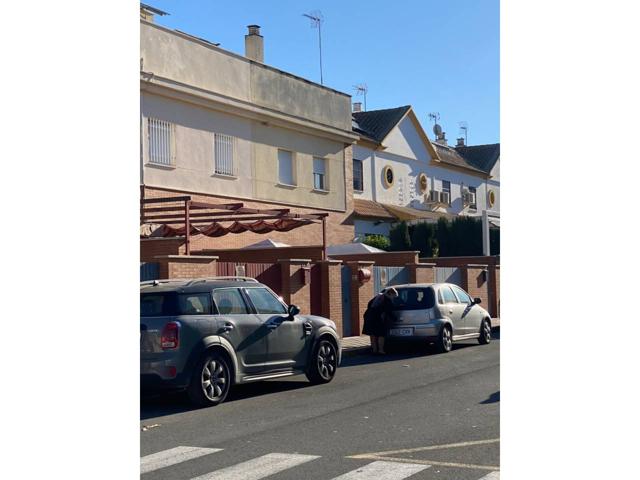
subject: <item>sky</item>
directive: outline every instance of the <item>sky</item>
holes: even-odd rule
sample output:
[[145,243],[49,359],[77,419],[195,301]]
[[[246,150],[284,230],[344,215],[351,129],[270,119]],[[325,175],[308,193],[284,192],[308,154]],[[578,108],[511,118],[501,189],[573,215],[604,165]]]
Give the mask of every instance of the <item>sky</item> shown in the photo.
[[411,104],[429,137],[433,139],[433,123],[428,113],[437,112],[450,145],[461,135],[460,122],[467,122],[468,144],[475,145],[499,142],[499,0],[395,0],[240,0],[223,2],[219,0],[145,0],[145,3],[165,11],[170,15],[155,18],[156,23],[219,43],[220,47],[244,55],[244,37],[250,24],[260,24],[264,42],[264,55],[266,64],[319,83],[320,79],[318,32],[302,14],[320,11],[322,15],[322,49],[324,85],[351,95],[354,101],[363,101],[355,93],[354,84],[367,84],[367,110],[390,108]]

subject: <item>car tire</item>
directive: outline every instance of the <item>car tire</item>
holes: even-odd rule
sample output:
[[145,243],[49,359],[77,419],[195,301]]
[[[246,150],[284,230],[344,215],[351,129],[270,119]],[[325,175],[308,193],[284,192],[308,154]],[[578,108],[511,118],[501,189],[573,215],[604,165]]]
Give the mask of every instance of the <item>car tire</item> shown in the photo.
[[491,343],[491,327],[490,322],[486,319],[484,319],[481,324],[480,331],[480,336],[478,337],[478,341],[481,345],[485,345]]
[[231,370],[227,356],[215,351],[205,353],[197,364],[193,372],[191,381],[187,391],[189,398],[193,404],[203,407],[215,406],[223,402],[226,398],[231,386]]
[[441,353],[446,353],[451,351],[453,342],[452,337],[452,331],[450,325],[444,325],[440,332],[440,333],[436,342],[437,350]]
[[336,346],[330,340],[322,339],[317,344],[314,349],[306,374],[309,381],[313,384],[321,384],[330,382],[335,375],[338,365],[338,358]]

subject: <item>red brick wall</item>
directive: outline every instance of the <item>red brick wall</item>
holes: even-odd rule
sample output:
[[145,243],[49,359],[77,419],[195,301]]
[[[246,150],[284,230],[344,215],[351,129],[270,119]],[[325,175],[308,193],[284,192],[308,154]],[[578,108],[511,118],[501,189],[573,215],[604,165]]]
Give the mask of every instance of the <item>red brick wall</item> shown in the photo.
[[176,256],[158,256],[153,260],[159,264],[159,274],[161,279],[172,278],[187,278],[212,277],[217,275],[217,263],[215,257]]
[[435,283],[435,264],[419,263],[421,264],[407,264],[407,268],[409,269],[409,278],[410,283]]
[[[144,198],[158,198],[185,195],[190,195],[194,201],[199,201],[217,203],[225,203],[242,202],[245,207],[262,209],[277,208],[290,208],[292,213],[302,213],[325,212],[329,213],[327,220],[327,245],[349,243],[355,236],[353,223],[349,218],[352,211],[352,201],[347,194],[347,212],[337,212],[313,208],[306,208],[263,202],[178,191],[153,187],[144,187]],[[191,237],[191,251],[210,249],[220,249],[241,248],[258,242],[268,238],[291,245],[305,245],[322,243],[322,225],[318,223],[298,228],[288,232],[271,232],[267,234],[258,234],[251,232],[244,232],[240,234],[229,234],[215,238],[199,235]],[[352,190],[352,180],[348,180],[348,185]],[[352,167],[350,159],[348,167],[350,173]]]
[[345,262],[351,270],[351,305],[352,309],[351,314],[351,336],[357,336],[361,335],[363,323],[363,317],[369,301],[374,295],[374,291],[373,278],[361,285],[357,279],[359,269],[364,268],[372,271],[373,262],[361,261],[359,262]]
[[310,282],[305,282],[304,277],[304,273],[305,269],[310,269],[309,260],[283,260],[279,261],[282,277],[282,296],[287,304],[294,304],[298,306],[302,314],[311,314],[311,289]]
[[322,260],[322,245],[314,245],[312,246],[301,246],[286,248],[246,249],[214,250],[197,251],[199,252],[192,251],[192,254],[200,254],[217,256],[220,262],[270,263],[276,262],[281,259],[310,259],[314,261]]
[[343,328],[342,303],[342,295],[341,274],[342,262],[338,261],[325,261],[316,263],[316,268],[320,268],[320,288],[321,302],[320,309],[318,314],[335,322],[339,336],[342,336]]
[[343,262],[360,261],[364,261],[373,262],[377,265],[384,266],[404,266],[409,263],[418,263],[418,251],[405,251],[403,252],[366,253],[364,254],[336,255],[331,255],[331,259],[342,260]]
[[482,299],[482,306],[489,311],[489,298],[487,285],[488,281],[484,279],[483,271],[487,271],[486,278],[488,278],[488,269],[486,265],[476,265],[472,264],[467,266],[462,269],[462,286],[469,294],[473,298],[478,297]]
[[140,240],[140,262],[156,262],[155,257],[159,255],[179,255],[180,247],[185,241],[181,239],[148,239],[146,240]]

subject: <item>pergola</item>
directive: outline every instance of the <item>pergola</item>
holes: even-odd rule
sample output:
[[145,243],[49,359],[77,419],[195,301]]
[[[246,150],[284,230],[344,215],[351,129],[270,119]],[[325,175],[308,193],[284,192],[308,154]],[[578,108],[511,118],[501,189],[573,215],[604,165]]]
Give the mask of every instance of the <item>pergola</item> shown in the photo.
[[200,234],[212,237],[219,237],[230,233],[237,234],[247,231],[263,234],[275,231],[283,232],[311,224],[322,223],[323,258],[326,259],[326,212],[321,212],[305,214],[293,213],[288,208],[260,209],[245,207],[242,202],[222,203],[211,203],[192,200],[191,195],[170,197],[141,199],[140,216],[140,225],[158,225],[154,231],[141,236],[146,238],[151,236],[158,237],[168,237],[185,236],[186,255],[190,255],[190,244],[191,236]]

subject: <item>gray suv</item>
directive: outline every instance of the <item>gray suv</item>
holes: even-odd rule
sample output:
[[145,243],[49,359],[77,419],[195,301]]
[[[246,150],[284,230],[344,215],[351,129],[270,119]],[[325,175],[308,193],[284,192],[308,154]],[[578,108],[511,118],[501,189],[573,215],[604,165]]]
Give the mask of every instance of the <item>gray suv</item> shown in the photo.
[[224,401],[232,385],[304,373],[313,384],[331,382],[341,361],[341,346],[334,322],[319,316],[300,315],[298,306],[286,304],[266,286],[252,279],[243,277],[215,277],[205,279],[183,280],[159,280],[141,283],[140,292],[141,335],[140,340],[141,364],[141,386],[143,390],[160,388],[185,389],[193,403],[202,406],[214,406]]
[[393,301],[393,313],[394,321],[389,330],[388,340],[392,342],[400,340],[417,340],[435,343],[441,352],[451,351],[453,341],[477,339],[480,344],[488,344],[491,340],[491,318],[488,312],[480,306],[481,298],[472,299],[469,294],[457,285],[445,283],[435,283],[433,284],[410,284],[393,286],[398,292],[398,296]]

